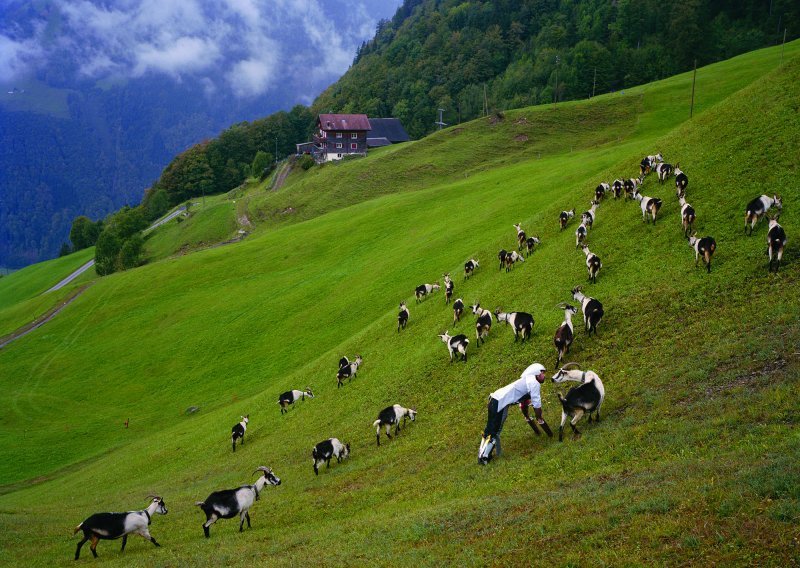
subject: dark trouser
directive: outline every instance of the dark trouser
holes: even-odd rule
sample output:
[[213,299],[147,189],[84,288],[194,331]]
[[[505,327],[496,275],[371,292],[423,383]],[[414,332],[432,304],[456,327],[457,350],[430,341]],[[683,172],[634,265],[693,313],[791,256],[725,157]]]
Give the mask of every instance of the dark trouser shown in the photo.
[[498,409],[499,401],[489,396],[489,401],[487,407],[488,414],[486,427],[484,431],[484,437],[491,436],[496,442],[496,455],[500,455],[501,451],[500,444],[500,433],[502,432],[503,426],[508,414],[508,405],[502,409]]

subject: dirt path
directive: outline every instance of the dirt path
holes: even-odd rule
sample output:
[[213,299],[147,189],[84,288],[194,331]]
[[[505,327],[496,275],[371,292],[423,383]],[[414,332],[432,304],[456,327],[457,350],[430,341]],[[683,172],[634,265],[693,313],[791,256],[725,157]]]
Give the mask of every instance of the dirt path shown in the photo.
[[274,184],[273,183],[272,191],[276,191],[280,189],[280,188],[291,171],[291,162],[287,160],[287,161],[281,168],[276,177]]

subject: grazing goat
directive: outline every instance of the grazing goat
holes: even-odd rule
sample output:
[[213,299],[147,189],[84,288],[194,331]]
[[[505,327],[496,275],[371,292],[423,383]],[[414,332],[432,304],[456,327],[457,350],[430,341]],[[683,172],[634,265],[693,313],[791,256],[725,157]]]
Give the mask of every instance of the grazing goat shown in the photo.
[[350,443],[345,444],[336,438],[331,438],[316,444],[312,451],[313,467],[316,476],[318,473],[319,465],[326,463],[326,467],[330,467],[330,462],[333,457],[337,457],[337,463],[340,463],[350,455]]
[[651,163],[648,157],[646,157],[641,160],[640,165],[640,178],[646,176],[651,170]]
[[599,205],[599,201],[593,199],[590,209],[582,214],[582,223],[587,226],[588,229],[591,229],[596,216],[596,210]]
[[625,195],[625,202],[629,199],[633,199],[636,192],[643,181],[643,177],[638,178],[630,178],[623,180],[623,184]]
[[429,294],[440,289],[440,284],[437,282],[433,284],[422,284],[416,287],[415,292],[416,300],[418,304]]
[[708,236],[701,238],[697,238],[695,232],[692,236],[688,237],[689,246],[695,250],[695,267],[697,267],[700,257],[702,257],[708,273],[711,273],[711,259],[716,249],[716,243],[713,237]]
[[382,426],[385,427],[387,437],[391,440],[391,426],[395,424],[395,435],[398,435],[401,429],[400,422],[403,421],[403,427],[405,427],[406,421],[410,418],[413,423],[417,414],[416,410],[405,408],[397,404],[382,410],[379,414],[378,419],[374,421],[373,425],[376,429],[377,446],[380,446],[380,430]]
[[292,390],[282,393],[279,397],[278,403],[281,407],[281,414],[287,413],[288,411],[287,407],[294,404],[297,400],[303,400],[307,397],[314,399],[314,395],[309,387],[304,390]]
[[779,267],[787,240],[786,234],[780,223],[779,225],[777,216],[770,219],[767,237],[768,248],[767,252],[769,259],[769,270],[771,273],[774,261],[775,272],[778,272]]
[[460,298],[455,300],[453,304],[454,318],[453,324],[460,322],[460,318],[463,313],[464,309],[464,305],[463,300]]
[[603,305],[597,300],[583,294],[581,286],[576,286],[572,291],[573,299],[580,303],[586,330],[590,336],[593,331],[597,335],[597,326],[600,322],[604,314]]
[[526,247],[528,257],[533,251],[535,246],[540,244],[542,242],[538,236],[533,236],[526,239]]
[[507,253],[505,258],[506,272],[509,272],[517,262],[523,262],[526,260],[522,256],[515,251],[510,251],[512,252]]
[[599,202],[610,190],[610,185],[602,181],[595,189],[595,200]]
[[505,265],[505,261],[506,257],[509,253],[504,249],[501,249],[498,253],[497,258],[498,256],[499,262],[499,270],[501,270]]
[[148,527],[151,522],[151,517],[156,513],[164,515],[168,512],[163,499],[157,496],[150,496],[152,500],[148,507],[144,510],[124,512],[96,513],[87,518],[74,529],[73,535],[83,530],[83,539],[78,543],[74,559],[79,560],[81,548],[87,541],[91,540],[90,549],[94,557],[97,558],[96,548],[99,540],[114,540],[122,537],[121,551],[124,551],[127,541],[128,534],[137,534],[150,541],[156,546],[160,546],[154,537],[150,535]]
[[526,240],[526,235],[525,231],[521,229],[521,224],[517,223],[519,224],[514,224],[514,227],[517,231],[518,250],[521,252]]
[[241,486],[237,488],[212,492],[205,500],[196,503],[206,515],[206,520],[203,524],[204,536],[210,538],[210,531],[209,527],[219,519],[229,519],[238,515],[240,519],[240,525],[239,532],[243,532],[244,521],[246,520],[249,528],[251,528],[249,510],[259,497],[262,490],[267,484],[276,486],[281,484],[281,480],[272,472],[271,468],[260,466],[252,473],[263,472],[254,484]]
[[559,218],[560,228],[563,231],[566,227],[570,219],[574,217],[575,213],[574,209],[566,211],[562,211]]
[[657,198],[645,196],[638,192],[634,192],[634,198],[640,202],[643,218],[643,222],[648,222],[647,216],[650,214],[652,219],[652,223],[655,224],[657,215],[662,205],[662,200]]
[[675,174],[676,192],[678,196],[685,195],[685,191],[688,186],[688,178],[684,172],[679,168],[679,164],[676,164],[675,169]]
[[576,230],[575,234],[576,236],[576,249],[580,247],[586,240],[587,233],[587,229],[586,224],[582,222]]
[[469,340],[466,336],[462,334],[454,336],[450,336],[448,330],[444,334],[437,335],[446,345],[448,349],[450,358],[450,363],[452,363],[456,353],[460,354],[463,361],[467,362],[467,351]]
[[401,328],[405,330],[409,317],[409,311],[405,303],[401,302],[399,305],[398,322],[398,326],[397,331],[399,332]]
[[618,199],[622,194],[624,190],[625,185],[625,181],[622,179],[616,179],[612,184],[611,188],[613,193],[614,199]]
[[479,265],[478,261],[473,258],[465,262],[464,269],[464,280],[468,279],[472,275],[474,271]]
[[448,273],[443,274],[443,278],[445,286],[445,305],[449,304],[452,298],[454,290],[454,284]]
[[524,312],[518,312],[504,313],[498,307],[494,313],[498,322],[504,322],[508,325],[510,324],[513,330],[515,343],[519,338],[523,342],[530,338],[534,324],[534,319],[531,314]]
[[553,383],[559,383],[567,381],[572,381],[582,383],[570,389],[564,398],[559,391],[558,396],[562,406],[562,417],[559,432],[559,441],[563,441],[563,429],[568,417],[572,417],[570,423],[575,440],[582,434],[575,426],[586,412],[589,416],[588,421],[592,422],[592,413],[595,413],[595,421],[600,422],[600,408],[604,399],[604,386],[598,375],[594,371],[568,370],[570,366],[578,366],[574,363],[569,363],[561,368],[552,378]]
[[753,230],[758,221],[773,207],[780,211],[782,208],[782,199],[774,194],[772,198],[766,195],[763,195],[751,201],[747,206],[745,216],[745,232],[747,232],[747,226],[750,222],[750,228],[749,235],[752,235]]
[[564,355],[569,353],[569,350],[574,338],[574,328],[572,322],[572,316],[577,313],[577,308],[567,304],[561,304],[560,306],[564,311],[564,320],[556,331],[554,337],[554,343],[558,353],[556,366],[560,365]]
[[666,163],[661,163],[655,166],[655,170],[658,175],[659,179],[659,183],[663,184],[665,180],[669,178],[673,174],[674,170],[673,165]]
[[590,251],[587,245],[583,244],[582,249],[586,257],[586,263],[589,279],[592,283],[596,283],[596,278],[602,266],[602,262],[598,256]]
[[355,361],[346,364],[340,367],[337,373],[337,389],[344,385],[344,379],[348,378],[351,380],[357,376],[357,372],[359,367],[363,361],[361,355],[357,355]]
[[681,212],[682,226],[684,230],[684,236],[687,237],[692,232],[694,223],[696,219],[695,210],[685,199],[683,190],[679,190],[679,203],[681,206]]
[[477,345],[480,346],[481,342],[485,343],[485,338],[490,331],[493,321],[491,311],[481,308],[479,303],[476,303],[471,306],[472,313],[477,316],[476,329]]
[[249,414],[241,417],[242,419],[239,423],[233,426],[231,435],[232,445],[233,452],[235,452],[236,444],[236,440],[240,438],[240,445],[243,445],[244,436],[249,422]]

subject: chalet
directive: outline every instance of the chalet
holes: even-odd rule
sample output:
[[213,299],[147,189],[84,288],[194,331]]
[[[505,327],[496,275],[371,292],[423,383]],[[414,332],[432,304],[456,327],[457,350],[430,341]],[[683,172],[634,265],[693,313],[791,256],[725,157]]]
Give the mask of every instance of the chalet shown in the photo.
[[365,156],[367,152],[367,134],[372,128],[369,120],[365,114],[320,114],[317,120],[318,131],[314,134],[313,141],[315,147],[313,153],[319,161],[326,161],[337,160],[349,155],[356,155]]

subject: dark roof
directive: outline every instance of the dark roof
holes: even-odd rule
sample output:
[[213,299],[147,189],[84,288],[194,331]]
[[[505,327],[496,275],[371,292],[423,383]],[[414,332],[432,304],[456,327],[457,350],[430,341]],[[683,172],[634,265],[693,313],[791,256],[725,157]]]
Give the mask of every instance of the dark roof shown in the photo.
[[371,118],[369,121],[371,125],[371,129],[368,133],[368,138],[387,138],[391,143],[405,142],[411,139],[398,118]]
[[365,114],[320,114],[318,118],[318,122],[322,130],[327,131],[368,131],[372,128],[370,121]]
[[367,147],[381,147],[385,146],[392,145],[392,143],[388,138],[382,137],[375,138],[371,137],[367,137]]

